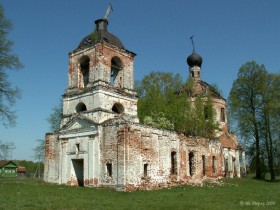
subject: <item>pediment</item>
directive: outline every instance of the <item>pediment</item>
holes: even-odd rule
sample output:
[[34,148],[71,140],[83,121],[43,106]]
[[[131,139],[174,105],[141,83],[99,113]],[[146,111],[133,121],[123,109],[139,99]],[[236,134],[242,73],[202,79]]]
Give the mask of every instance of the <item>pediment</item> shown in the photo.
[[79,118],[77,118],[74,120],[66,126],[65,130],[68,130],[79,129],[87,127],[91,127],[95,125],[93,122],[83,119]]
[[59,132],[61,135],[70,134],[75,134],[80,135],[88,133],[96,133],[97,131],[97,124],[93,121],[89,119],[79,116],[77,116],[72,119],[61,128]]

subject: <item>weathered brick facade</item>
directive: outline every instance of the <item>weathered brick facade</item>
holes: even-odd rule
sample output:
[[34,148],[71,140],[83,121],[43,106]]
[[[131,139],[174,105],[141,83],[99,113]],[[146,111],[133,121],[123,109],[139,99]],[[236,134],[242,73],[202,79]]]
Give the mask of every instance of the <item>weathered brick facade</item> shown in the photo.
[[[226,176],[240,176],[239,148],[236,136],[228,133],[225,110],[226,106],[225,100],[220,97],[213,98],[214,106],[217,111],[217,119],[220,123],[222,131],[217,133],[217,139],[207,139],[200,137],[189,137],[173,132],[140,125],[137,115],[137,98],[134,90],[134,70],[133,66],[135,54],[125,49],[119,39],[107,31],[107,20],[96,20],[98,30],[86,37],[74,51],[69,53],[68,86],[63,96],[63,117],[60,128],[57,132],[46,134],[45,181],[60,184],[88,186],[104,186],[126,191],[141,189],[153,189],[186,183],[200,183],[204,180]],[[210,89],[208,84],[200,81],[200,66],[190,67],[190,73],[195,70],[194,76],[197,82],[197,93]],[[243,163],[245,163],[245,153],[242,153]]]

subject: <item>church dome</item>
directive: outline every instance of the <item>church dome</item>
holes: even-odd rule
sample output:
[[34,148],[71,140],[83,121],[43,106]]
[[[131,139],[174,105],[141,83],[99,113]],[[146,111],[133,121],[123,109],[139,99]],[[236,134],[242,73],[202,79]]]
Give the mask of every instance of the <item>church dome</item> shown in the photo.
[[187,57],[187,62],[190,67],[197,66],[201,67],[202,63],[202,57],[199,55],[194,51],[191,55]]
[[96,30],[95,31],[84,38],[82,40],[79,45],[75,51],[77,51],[92,46],[101,41],[103,41],[110,44],[115,46],[121,49],[125,49],[124,45],[122,43],[119,39],[119,38],[112,34],[107,31],[108,21],[105,19],[100,19],[95,21],[96,26]]

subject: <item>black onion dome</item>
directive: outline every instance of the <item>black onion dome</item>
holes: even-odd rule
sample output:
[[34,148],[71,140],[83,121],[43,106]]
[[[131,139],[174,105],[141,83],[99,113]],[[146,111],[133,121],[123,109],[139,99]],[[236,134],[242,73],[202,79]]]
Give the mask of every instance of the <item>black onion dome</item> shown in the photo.
[[199,55],[195,53],[197,52],[193,52],[189,57],[188,55],[187,62],[190,67],[197,66],[201,67],[202,63],[202,57]]
[[124,45],[122,43],[119,38],[112,34],[107,31],[107,29],[108,21],[106,20],[100,19],[95,21],[96,25],[96,29],[95,31],[84,38],[82,40],[79,45],[75,51],[78,51],[92,46],[101,41],[103,41],[110,44],[115,46],[121,49],[125,49]]

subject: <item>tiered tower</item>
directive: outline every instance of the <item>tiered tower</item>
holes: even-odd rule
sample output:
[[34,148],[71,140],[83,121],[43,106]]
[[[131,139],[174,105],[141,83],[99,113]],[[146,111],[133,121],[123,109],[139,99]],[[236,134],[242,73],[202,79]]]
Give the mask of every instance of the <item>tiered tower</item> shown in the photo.
[[96,27],[94,32],[84,38],[76,49],[69,54],[68,86],[63,96],[63,118],[61,126],[65,125],[70,119],[78,115],[85,117],[97,123],[101,123],[107,120],[121,115],[124,119],[129,120],[134,122],[138,122],[137,113],[137,99],[134,90],[134,58],[136,54],[127,50],[119,39],[114,35],[107,31],[108,23],[108,19],[99,19],[95,21]]

